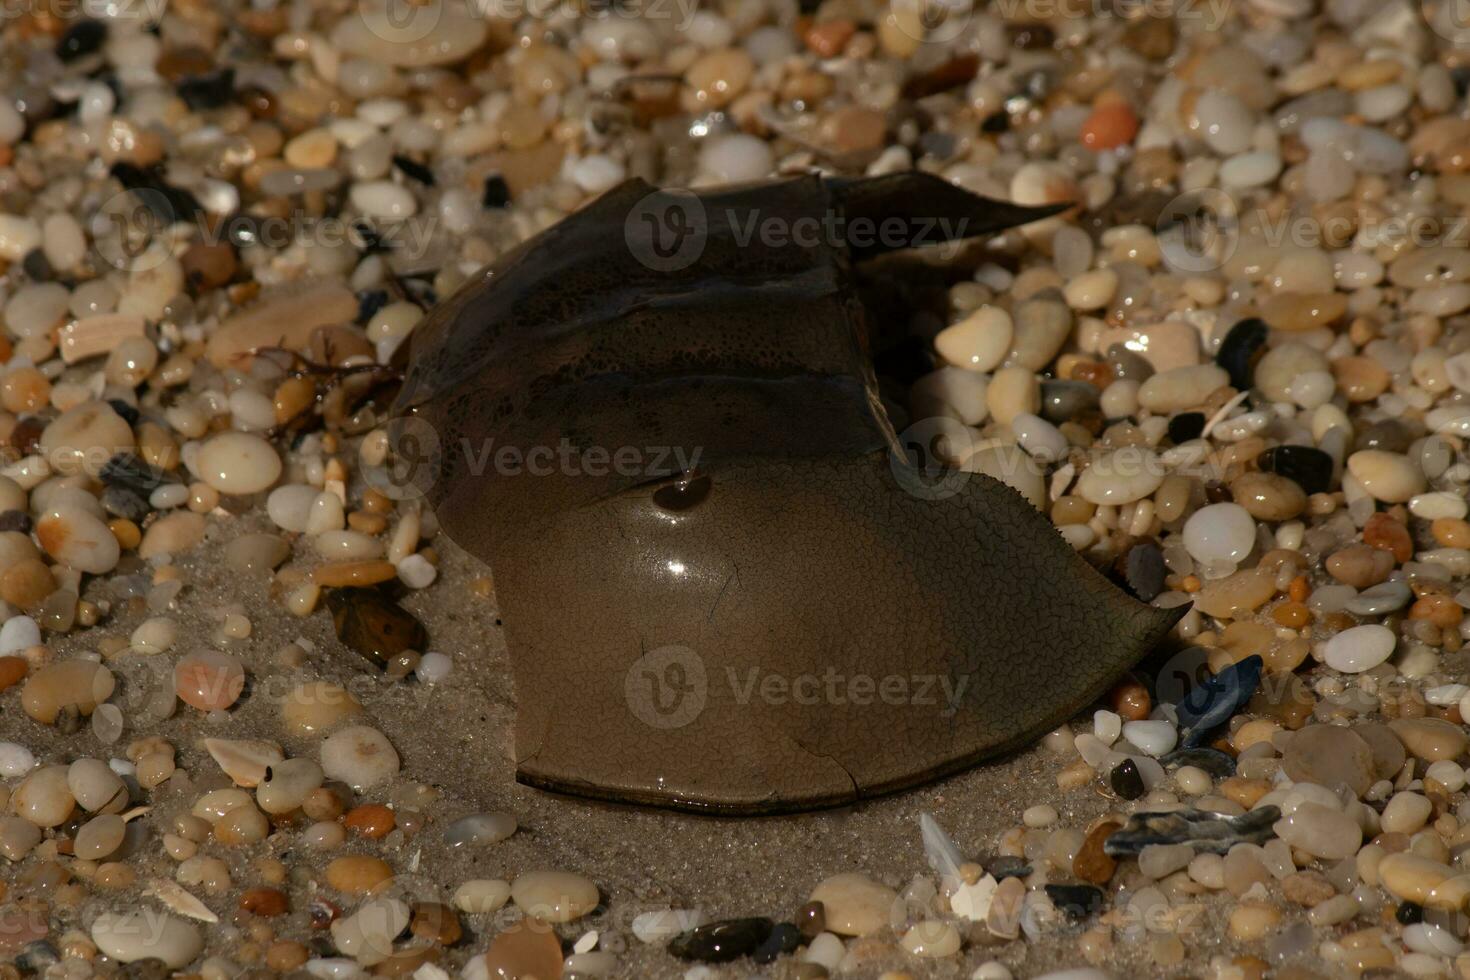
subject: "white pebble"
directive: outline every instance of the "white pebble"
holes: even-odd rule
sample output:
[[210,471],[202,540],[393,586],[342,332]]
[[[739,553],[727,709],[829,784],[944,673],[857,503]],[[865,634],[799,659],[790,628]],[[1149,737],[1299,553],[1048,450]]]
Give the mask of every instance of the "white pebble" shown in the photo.
[[35,620],[28,616],[18,615],[8,619],[0,629],[0,656],[10,655],[41,644],[41,631]]
[[1142,721],[1129,721],[1122,726],[1122,735],[1125,740],[1151,756],[1158,757],[1166,754],[1174,748],[1177,742],[1177,732],[1173,724],[1164,720],[1144,720]]
[[437,568],[419,553],[408,556],[398,563],[397,568],[398,578],[411,589],[423,589],[431,585],[437,576]]
[[1236,565],[1249,554],[1255,542],[1256,524],[1250,514],[1238,504],[1225,502],[1206,506],[1199,509],[1187,520],[1183,529],[1183,544],[1195,561],[1207,565]]
[[1341,631],[1326,642],[1323,659],[1329,666],[1344,673],[1359,673],[1373,668],[1386,661],[1392,654],[1396,645],[1396,637],[1392,630],[1378,624],[1366,624]]

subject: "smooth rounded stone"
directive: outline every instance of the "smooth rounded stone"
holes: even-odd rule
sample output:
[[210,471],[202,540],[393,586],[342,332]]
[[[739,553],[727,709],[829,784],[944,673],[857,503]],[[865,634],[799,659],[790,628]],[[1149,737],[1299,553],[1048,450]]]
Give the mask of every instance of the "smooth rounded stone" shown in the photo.
[[1325,645],[1324,660],[1331,667],[1345,673],[1361,673],[1387,661],[1395,649],[1397,640],[1393,631],[1379,624],[1365,624],[1345,630],[1331,637]]
[[1387,725],[1403,743],[1407,751],[1416,758],[1430,762],[1455,759],[1463,754],[1470,738],[1460,727],[1442,719],[1424,717],[1418,718],[1395,719]]
[[40,645],[42,641],[40,627],[32,617],[23,615],[9,617],[0,629],[0,657],[20,653],[28,648]]
[[1138,391],[1138,401],[1142,407],[1156,414],[1167,415],[1203,403],[1210,393],[1229,384],[1230,378],[1224,369],[1214,364],[1195,364],[1171,369],[1154,375],[1143,382]]
[[1130,743],[1149,755],[1157,758],[1167,754],[1176,746],[1178,733],[1174,725],[1166,720],[1127,721],[1122,727],[1122,736]]
[[322,767],[315,761],[304,758],[293,758],[280,761],[270,766],[265,776],[256,786],[256,802],[260,809],[268,814],[277,815],[289,813],[301,807],[311,793],[322,785],[325,777]]
[[1274,522],[1288,520],[1301,514],[1307,503],[1307,495],[1301,487],[1289,479],[1274,473],[1258,472],[1246,472],[1231,482],[1229,486],[1233,500],[1255,519]]
[[335,859],[327,865],[323,875],[329,887],[345,894],[364,894],[369,893],[394,877],[392,867],[380,858],[364,855],[351,855]]
[[701,911],[689,909],[661,909],[638,914],[631,922],[631,932],[643,943],[653,945],[665,944],[681,933],[696,928],[705,923],[705,916]]
[[10,796],[9,806],[13,813],[38,827],[47,828],[58,826],[70,818],[75,809],[75,800],[70,791],[67,780],[67,766],[45,766],[34,770],[15,786]]
[[242,432],[229,432],[216,435],[203,444],[197,455],[195,467],[200,479],[222,494],[245,495],[260,492],[270,487],[279,478],[282,468],[280,457],[270,443],[259,436]]
[[1023,367],[1035,372],[1043,369],[1054,360],[1072,330],[1072,313],[1065,301],[1053,291],[1046,291],[1017,305],[1013,315],[1014,330],[1011,345],[1005,359],[1006,365]]
[[668,951],[677,958],[707,963],[721,963],[756,955],[772,938],[775,924],[769,919],[761,916],[716,921],[693,928],[675,937],[668,945]]
[[[1057,462],[1065,456],[1069,445],[1067,440],[1053,424],[1034,414],[1023,412],[1013,418],[1011,427],[1017,443],[1028,455],[1042,462]],[[1032,501],[1040,506],[1045,502],[1044,495],[1041,501]]]
[[1053,424],[1060,424],[1074,419],[1082,414],[1099,408],[1100,396],[1097,387],[1087,382],[1046,379],[1041,384],[1041,416]]
[[145,532],[138,548],[138,555],[147,560],[162,555],[176,555],[191,550],[203,540],[206,528],[204,516],[187,510],[179,510],[166,515],[152,523]]
[[89,812],[96,812],[104,810],[119,811],[127,804],[129,797],[128,791],[121,777],[100,759],[84,758],[72,762],[67,770],[68,788],[76,802]]
[[1415,462],[1404,455],[1377,450],[1364,450],[1352,454],[1347,461],[1347,469],[1375,499],[1390,503],[1404,503],[1427,488],[1423,471]]
[[221,368],[234,366],[257,350],[279,346],[291,350],[305,350],[317,328],[353,322],[360,306],[357,297],[344,283],[334,280],[312,280],[286,291],[282,291],[226,319],[209,336],[205,353],[212,364]]
[[1183,529],[1183,544],[1195,561],[1205,565],[1236,565],[1249,555],[1255,543],[1256,522],[1245,508],[1235,503],[1218,503],[1199,508],[1186,522]]
[[1385,807],[1381,815],[1381,829],[1387,833],[1413,834],[1423,827],[1433,811],[1433,805],[1426,797],[1412,792],[1399,792],[1391,799]]
[[0,816],[0,854],[13,863],[21,860],[42,840],[42,831],[40,827],[19,816]]
[[1322,353],[1314,348],[1296,341],[1288,341],[1268,350],[1256,365],[1253,377],[1255,387],[1273,402],[1291,402],[1291,386],[1300,376],[1311,373],[1330,373],[1330,363]]
[[1131,349],[1124,342],[1116,342],[1109,345],[1105,352],[1105,361],[1112,370],[1115,380],[1130,380],[1141,384],[1156,373],[1155,367],[1147,358]]
[[498,911],[509,901],[511,892],[509,882],[502,879],[471,879],[462,883],[456,890],[452,899],[453,906],[463,912],[473,914],[490,914]]
[[517,980],[521,978],[560,978],[563,972],[563,960],[561,944],[550,924],[529,918],[501,930],[493,939],[483,958],[489,980]]
[[355,7],[355,12],[338,20],[330,35],[332,46],[342,52],[361,59],[404,68],[417,68],[452,64],[467,57],[484,43],[488,33],[488,18],[477,16],[462,3],[443,0],[409,7],[412,13],[405,15],[403,8],[391,0],[371,0]]
[[59,563],[75,570],[92,574],[103,574],[115,568],[121,556],[121,549],[117,539],[103,520],[68,500],[45,512],[35,523],[35,535],[44,551]]
[[0,742],[0,776],[11,778],[22,776],[32,770],[36,764],[36,759],[33,752],[29,748],[14,742]]
[[237,657],[221,651],[205,650],[182,657],[174,667],[175,694],[186,703],[202,711],[218,711],[228,709],[238,700],[244,689],[246,678],[245,669]]
[[1195,105],[1194,114],[1198,124],[1197,133],[1211,149],[1224,156],[1241,153],[1250,148],[1256,117],[1250,108],[1229,92],[1216,89],[1208,89],[1200,95]]
[[1335,860],[1354,856],[1362,842],[1362,831],[1354,819],[1341,811],[1318,803],[1305,802],[1298,805],[1294,811],[1278,820],[1274,826],[1276,835],[1293,847],[1319,858]]
[[51,663],[35,671],[28,676],[21,689],[21,706],[29,717],[44,724],[53,724],[63,709],[75,707],[82,716],[90,716],[97,706],[112,695],[116,683],[113,673],[102,664],[89,660],[78,659]]
[[1367,450],[1378,450],[1393,454],[1406,454],[1416,437],[1416,431],[1398,419],[1384,419],[1356,429],[1352,444],[1354,451]]
[[354,958],[361,966],[371,966],[385,961],[393,953],[393,940],[407,928],[412,918],[408,905],[399,899],[388,897],[369,898],[354,913],[332,922],[330,929],[333,941],[340,954]]
[[1145,846],[1138,856],[1139,871],[1147,878],[1158,880],[1186,867],[1195,856],[1194,849],[1184,844],[1160,844]]
[[1346,601],[1343,606],[1346,611],[1360,617],[1384,616],[1404,608],[1409,604],[1413,597],[1412,590],[1405,581],[1392,580],[1372,586]]
[[989,413],[999,424],[1009,426],[1017,414],[1024,412],[1036,413],[1040,408],[1040,385],[1034,372],[1018,366],[1008,366],[1000,369],[991,378],[986,397]]
[[1369,743],[1353,731],[1340,726],[1319,724],[1306,726],[1292,734],[1283,751],[1282,769],[1295,782],[1306,782],[1332,788],[1345,784],[1360,798],[1375,780],[1373,751]]
[[114,456],[131,451],[135,444],[132,429],[109,403],[98,401],[86,401],[69,408],[47,425],[41,436],[39,448],[54,472],[65,474],[85,473],[95,478],[100,476],[103,468]]
[[1153,452],[1137,447],[1125,447],[1094,459],[1077,481],[1076,493],[1093,504],[1117,506],[1135,501],[1152,494],[1162,483],[1166,474],[1162,464]]
[[841,936],[865,936],[878,932],[892,924],[898,892],[862,874],[856,873],[842,873],[827,878],[818,884],[809,897],[809,901],[822,903],[825,912],[827,930]]
[[960,950],[962,940],[953,924],[938,920],[925,920],[915,924],[900,938],[900,945],[912,955],[921,958],[940,958],[952,956]]
[[413,216],[417,212],[418,203],[412,192],[405,187],[390,180],[378,180],[354,183],[349,194],[350,201],[356,209],[369,217],[387,221],[403,220]]
[[296,533],[302,533],[306,531],[313,504],[319,492],[316,488],[305,484],[285,484],[272,490],[266,500],[266,512],[271,521],[284,530]]
[[291,690],[281,702],[281,714],[283,726],[289,734],[300,737],[325,734],[345,721],[360,717],[363,711],[362,706],[352,694],[338,685],[325,681],[304,682]]
[[5,323],[14,335],[20,338],[40,337],[46,334],[65,317],[70,301],[70,294],[66,287],[57,282],[25,283],[12,293],[3,311]]
[[953,415],[966,425],[977,425],[984,421],[988,413],[986,401],[988,382],[981,374],[961,368],[948,365],[917,380],[910,391],[910,407],[912,418],[921,419]]
[[399,773],[400,761],[398,754],[386,737],[376,729],[356,724],[333,733],[323,741],[320,751],[321,766],[327,777],[343,782],[360,791],[376,787]]
[[445,841],[451,848],[458,848],[494,844],[509,838],[517,830],[517,822],[514,816],[503,812],[483,812],[468,815],[456,820],[446,827],[444,834]]
[[573,921],[586,915],[596,909],[600,900],[598,889],[592,881],[583,876],[570,872],[542,870],[520,874],[511,882],[511,900],[529,916],[551,923],[563,923]]
[[103,814],[89,820],[79,828],[74,838],[73,853],[79,859],[96,861],[101,860],[115,853],[122,844],[126,833],[126,825],[122,818],[115,814]]
[[225,562],[232,570],[249,575],[267,575],[290,557],[290,545],[276,534],[265,533],[243,534],[230,541],[225,550]]
[[1470,507],[1462,495],[1446,491],[1434,491],[1417,495],[1409,501],[1409,510],[1415,516],[1425,520],[1450,519],[1464,519],[1470,511]]
[[135,628],[130,636],[129,647],[133,652],[143,654],[156,654],[165,652],[172,648],[178,637],[178,627],[175,621],[167,617],[151,617]]
[[710,137],[701,148],[699,159],[700,174],[717,182],[734,183],[754,181],[768,176],[775,167],[775,160],[770,145],[765,140],[743,133],[733,133]]
[[103,912],[93,923],[90,934],[99,951],[118,962],[125,963],[154,959],[175,970],[185,967],[203,951],[204,939],[198,927],[181,918],[151,909],[122,913]]
[[1410,902],[1422,906],[1430,905],[1436,889],[1457,874],[1447,864],[1407,851],[1385,855],[1378,864],[1378,876],[1383,887],[1398,900]]

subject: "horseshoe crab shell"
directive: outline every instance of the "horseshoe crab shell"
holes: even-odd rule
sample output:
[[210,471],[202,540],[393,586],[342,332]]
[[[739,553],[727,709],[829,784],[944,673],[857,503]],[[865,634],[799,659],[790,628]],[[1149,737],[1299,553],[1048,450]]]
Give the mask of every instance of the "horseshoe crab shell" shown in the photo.
[[[854,263],[897,247],[988,234],[1054,213],[985,200],[933,177],[916,173],[847,181],[812,177],[690,194],[629,181],[507,255],[431,314],[415,333],[392,435],[438,446],[430,499],[447,534],[492,567],[516,683],[518,779],[533,786],[594,797],[724,813],[774,812],[843,804],[932,779],[1025,744],[1088,706],[1163,637],[1182,612],[1158,610],[1129,598],[1079,558],[1040,514],[1008,486],[981,474],[926,482],[905,454],[880,400]],[[838,227],[842,234],[796,235],[796,229]]]

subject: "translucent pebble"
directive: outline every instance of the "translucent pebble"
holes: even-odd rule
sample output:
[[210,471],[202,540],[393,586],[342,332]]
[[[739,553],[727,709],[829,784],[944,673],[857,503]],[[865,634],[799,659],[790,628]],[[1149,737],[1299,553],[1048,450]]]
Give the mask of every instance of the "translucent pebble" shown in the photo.
[[765,141],[753,136],[739,133],[712,137],[704,145],[700,153],[699,162],[702,175],[716,183],[736,183],[756,180],[767,176],[775,164],[769,144]]
[[448,655],[437,652],[430,652],[423,655],[415,669],[415,674],[420,683],[431,684],[440,683],[448,677],[451,672],[453,664],[452,659]]
[[106,746],[116,743],[122,734],[124,727],[124,717],[120,708],[113,704],[108,703],[99,706],[94,712],[91,721],[92,730],[95,737]]
[[509,814],[501,812],[483,812],[469,815],[456,820],[446,827],[444,834],[445,843],[452,848],[475,846],[497,843],[511,836],[517,830],[517,821]]

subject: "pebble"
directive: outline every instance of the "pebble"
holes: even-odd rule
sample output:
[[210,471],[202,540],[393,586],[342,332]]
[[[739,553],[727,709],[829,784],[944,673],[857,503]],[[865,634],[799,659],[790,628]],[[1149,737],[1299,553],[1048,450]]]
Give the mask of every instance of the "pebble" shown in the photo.
[[753,917],[708,923],[695,927],[675,937],[668,945],[669,952],[682,959],[716,963],[729,961],[753,954],[771,935],[774,925],[771,919]]
[[1174,368],[1154,375],[1143,382],[1138,392],[1139,405],[1156,414],[1167,415],[1180,410],[1201,404],[1210,393],[1229,384],[1230,378],[1225,370],[1214,364],[1200,364]]
[[1255,542],[1256,524],[1250,513],[1243,507],[1234,503],[1220,503],[1202,507],[1189,517],[1183,528],[1183,544],[1196,561],[1208,566],[1235,566],[1251,552]]
[[116,567],[121,556],[121,546],[109,527],[103,520],[78,506],[67,502],[49,510],[35,522],[35,534],[42,548],[59,563],[75,570],[93,574],[103,574]]
[[168,968],[179,970],[191,963],[204,949],[204,937],[196,926],[173,915],[142,909],[124,913],[106,912],[98,916],[89,932],[99,951],[119,962],[131,963],[143,960],[159,960]]
[[527,918],[498,932],[492,941],[484,957],[487,974],[493,980],[520,978],[558,978],[562,976],[563,960],[561,945],[551,925],[533,918]]
[[1457,758],[1463,754],[1470,739],[1460,727],[1440,718],[1401,718],[1388,722],[1389,727],[1400,740],[1409,753],[1416,758],[1430,762]]
[[111,697],[116,683],[113,673],[105,666],[90,660],[75,659],[49,664],[30,674],[21,688],[21,706],[29,717],[43,724],[54,724],[64,709],[74,708],[83,716],[90,716],[97,706]]
[[588,879],[575,873],[559,871],[533,871],[520,874],[511,882],[511,900],[529,916],[551,923],[571,922],[588,914],[598,907],[600,897],[596,885]]
[[498,843],[510,837],[517,830],[517,820],[511,815],[500,811],[471,814],[454,821],[444,830],[444,840],[451,848],[472,847]]
[[352,694],[340,686],[326,681],[300,683],[286,694],[281,703],[282,724],[288,733],[300,737],[325,734],[344,722],[360,717],[363,712],[362,706]]
[[320,750],[321,767],[328,778],[339,780],[359,791],[375,787],[396,775],[401,767],[398,754],[386,737],[376,729],[361,725],[353,725],[329,735],[322,743]]
[[339,953],[354,959],[362,966],[373,966],[389,958],[393,950],[393,940],[410,925],[411,911],[406,903],[391,897],[375,897],[367,900],[352,914],[336,920],[331,924],[330,933]]
[[369,893],[393,878],[393,870],[384,860],[367,855],[354,855],[335,859],[329,863],[324,871],[324,879],[330,887],[345,894],[356,895]]
[[[501,879],[471,879],[462,883],[456,890],[452,899],[454,906],[462,912],[474,914],[487,914],[496,912],[510,900],[510,883]],[[637,918],[634,922],[635,934]]]
[[257,493],[266,490],[277,481],[282,471],[282,463],[274,447],[260,436],[242,432],[228,432],[213,437],[200,448],[195,467],[200,479],[222,494],[241,495]]
[[325,775],[320,765],[313,760],[302,758],[291,758],[273,763],[256,786],[256,803],[267,814],[278,815],[290,813],[303,806],[312,792],[322,785]]
[[1362,842],[1362,832],[1356,821],[1340,810],[1312,802],[1304,802],[1274,824],[1275,834],[1292,846],[1318,858],[1330,860],[1344,859],[1356,854]]
[[1115,506],[1133,502],[1151,494],[1163,483],[1165,472],[1157,457],[1147,450],[1129,447],[1117,450],[1095,459],[1077,480],[1076,493],[1084,499],[1094,504]]
[[417,619],[382,593],[374,589],[355,588],[335,588],[327,593],[326,604],[331,611],[337,635],[345,645],[379,668],[384,667],[395,657],[407,650],[423,651],[428,643],[427,632]]
[[9,804],[12,812],[37,827],[48,828],[59,826],[68,820],[74,811],[76,802],[70,791],[67,779],[67,766],[46,766],[32,771],[12,789]]
[[1335,635],[1328,640],[1324,649],[1324,660],[1331,667],[1345,673],[1360,673],[1382,664],[1393,654],[1397,641],[1392,629],[1376,624],[1366,624],[1348,629]]
[[842,873],[827,878],[818,884],[809,897],[809,901],[821,903],[825,911],[826,929],[840,936],[865,936],[873,934],[890,925],[898,895],[894,890],[860,873]]
[[1282,768],[1293,781],[1312,783],[1330,788],[1345,784],[1358,798],[1366,793],[1374,780],[1374,757],[1372,748],[1361,736],[1343,726],[1317,724],[1305,727],[1294,733],[1286,743],[1283,753]]
[[89,812],[109,811],[116,812],[124,808],[129,800],[128,790],[121,777],[105,763],[98,759],[84,758],[72,762],[66,771],[68,788],[76,802]]
[[466,58],[485,42],[489,30],[487,21],[460,2],[437,3],[421,9],[417,15],[405,16],[386,0],[369,0],[353,9],[354,13],[337,21],[330,35],[331,44],[335,49],[365,60],[405,68],[421,68],[452,64]]
[[1376,500],[1392,503],[1404,503],[1426,489],[1424,474],[1414,462],[1404,455],[1378,450],[1364,450],[1352,454],[1347,461],[1347,469]]
[[185,510],[180,510],[168,514],[154,521],[145,532],[137,550],[139,556],[145,559],[151,559],[166,555],[176,555],[188,552],[203,541],[206,530],[206,523],[203,515]]
[[244,690],[247,673],[239,659],[230,654],[212,650],[204,650],[181,657],[174,669],[175,694],[184,702],[202,711],[223,711],[234,705]]
[[36,759],[32,751],[24,746],[14,742],[0,742],[0,775],[10,779],[22,776],[35,767]]
[[1173,724],[1165,720],[1129,721],[1122,726],[1122,735],[1129,742],[1153,757],[1160,757],[1172,751],[1177,741],[1177,733]]
[[114,814],[104,814],[93,818],[79,828],[73,841],[73,853],[79,859],[96,861],[104,859],[115,853],[122,844],[126,830],[125,824],[122,818]]

